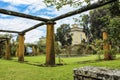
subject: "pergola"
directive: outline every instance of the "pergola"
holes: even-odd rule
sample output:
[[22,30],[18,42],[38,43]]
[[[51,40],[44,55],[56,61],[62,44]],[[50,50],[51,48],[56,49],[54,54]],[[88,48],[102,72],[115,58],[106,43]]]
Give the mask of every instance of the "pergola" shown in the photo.
[[[94,3],[90,5],[85,6],[76,10],[69,12],[65,14],[63,14],[57,17],[50,19],[48,19],[40,17],[30,15],[21,13],[8,10],[2,9],[0,9],[0,13],[8,15],[20,17],[34,20],[41,21],[42,21],[42,22],[31,27],[20,32],[18,31],[4,30],[0,30],[0,32],[3,32],[16,33],[19,35],[19,41],[18,54],[19,52],[18,57],[18,61],[22,61],[23,63],[24,59],[24,37],[25,33],[38,27],[43,25],[47,25],[47,29],[46,42],[46,65],[53,65],[55,64],[55,60],[54,45],[54,29],[55,21],[57,21],[64,18],[69,17],[74,15],[79,14],[86,11],[100,7],[113,2],[118,1],[116,0],[109,0],[107,1],[102,1],[95,3]],[[6,51],[8,51],[6,55],[8,55],[10,54],[9,49],[10,48],[6,48]],[[7,47],[9,47],[9,42],[7,39]],[[9,57],[11,56],[7,56]]]

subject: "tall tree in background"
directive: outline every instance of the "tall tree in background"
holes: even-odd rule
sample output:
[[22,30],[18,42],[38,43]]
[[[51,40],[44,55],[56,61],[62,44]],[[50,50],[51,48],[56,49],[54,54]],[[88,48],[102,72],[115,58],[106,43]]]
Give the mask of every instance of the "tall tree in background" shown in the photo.
[[[99,38],[97,39],[101,38],[101,34],[98,34],[101,32],[100,29],[106,26],[106,24],[107,26],[109,22],[108,21],[108,17],[109,19],[108,15],[110,11],[112,14],[113,15],[117,15],[115,14],[119,15],[120,11],[119,13],[120,10],[119,3],[120,5],[119,0],[115,0],[117,1],[113,3],[112,2],[109,8],[111,10],[108,10],[108,6],[106,9],[106,7],[97,9],[90,12],[90,17],[91,21],[90,19],[91,23],[90,21],[91,25],[91,32],[93,32],[93,38]],[[92,2],[96,2],[93,0],[44,0],[44,3],[48,6],[54,6],[58,9],[59,9],[66,5],[70,5],[72,7],[82,7],[86,4],[87,5],[91,5]],[[97,0],[98,3],[102,3],[107,1],[111,1],[109,0]],[[84,18],[86,17],[84,16],[83,16]],[[84,26],[85,27],[87,28],[88,27]],[[86,20],[85,22],[87,22]],[[97,30],[96,28],[97,26]],[[84,23],[84,20],[83,21]]]
[[71,51],[72,37],[70,33],[71,30],[69,24],[62,24],[57,30],[56,36],[56,40],[60,42],[63,48],[64,47],[66,49],[66,53],[69,57],[71,53]]
[[109,7],[110,12],[111,16],[109,25],[107,27],[109,33],[109,37],[113,45],[119,46],[120,48],[119,43],[120,45],[120,1],[118,0],[117,1],[117,2],[111,4]]
[[115,1],[117,2],[111,3],[111,5],[109,7],[110,13],[111,11],[111,15],[112,17],[116,16],[120,16],[120,0]]
[[69,24],[62,24],[57,30],[56,37],[57,41],[58,41],[63,45],[61,46],[70,45],[72,44],[72,38],[70,32],[71,29],[70,28]]
[[105,7],[103,7],[96,9],[92,11],[90,11],[90,16],[89,14],[90,20],[90,29],[92,33],[94,39],[98,39],[102,38],[101,29],[105,28],[109,23],[109,20],[110,12],[107,7],[106,5]]
[[86,14],[82,16],[82,21],[81,19],[82,24],[81,24],[83,27],[83,33],[84,31],[87,38],[88,43],[91,43],[92,41],[92,34],[89,27],[90,22],[90,18],[88,14]]

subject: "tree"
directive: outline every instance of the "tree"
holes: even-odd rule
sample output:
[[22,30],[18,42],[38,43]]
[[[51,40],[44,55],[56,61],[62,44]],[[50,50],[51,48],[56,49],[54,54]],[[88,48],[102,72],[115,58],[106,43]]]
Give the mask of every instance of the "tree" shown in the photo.
[[68,46],[72,44],[72,38],[70,32],[71,29],[70,28],[69,24],[62,24],[57,30],[56,36],[56,40],[60,42],[64,48],[65,45],[69,45]]
[[45,54],[46,52],[46,47],[45,49],[46,45],[46,38],[45,37],[41,37],[39,41],[37,42],[37,46],[40,52],[41,52]]
[[[55,6],[58,10],[64,6],[66,5],[70,5],[72,7],[82,7],[86,4],[87,5],[91,5],[95,0],[44,0],[44,3],[48,6]],[[99,3],[107,2],[108,1],[112,1],[110,0],[97,0]],[[113,0],[118,2],[120,1],[118,0]]]
[[115,17],[110,20],[109,26],[108,24],[107,28],[109,33],[109,40],[111,40],[112,44],[118,46],[119,46],[120,42],[120,17],[118,16]]
[[[44,3],[48,6],[54,6],[58,9],[59,9],[66,5],[74,6],[77,5],[81,5],[82,1],[78,0],[79,1],[69,0],[44,0]],[[74,4],[73,5],[73,3],[74,3]]]
[[109,23],[110,11],[109,11],[107,6],[103,7],[96,9],[92,11],[90,11],[90,16],[89,14],[90,20],[90,29],[92,33],[94,39],[101,39],[102,38],[101,29],[102,29],[108,25]]
[[111,3],[111,5],[109,7],[110,13],[111,11],[111,15],[112,17],[116,16],[120,16],[120,0],[115,1],[117,2]]
[[71,51],[72,37],[70,33],[71,30],[69,24],[62,24],[57,30],[56,36],[56,40],[60,42],[62,46],[62,47],[66,48],[66,53],[69,57],[71,53]]

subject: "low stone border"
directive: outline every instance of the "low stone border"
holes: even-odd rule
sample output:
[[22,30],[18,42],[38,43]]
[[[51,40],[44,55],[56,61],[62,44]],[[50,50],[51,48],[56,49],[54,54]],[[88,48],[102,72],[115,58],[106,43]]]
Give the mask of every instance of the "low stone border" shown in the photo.
[[79,68],[75,68],[74,71],[74,80],[120,80],[120,70],[114,69],[110,69],[103,67],[97,67],[87,66],[85,67]]

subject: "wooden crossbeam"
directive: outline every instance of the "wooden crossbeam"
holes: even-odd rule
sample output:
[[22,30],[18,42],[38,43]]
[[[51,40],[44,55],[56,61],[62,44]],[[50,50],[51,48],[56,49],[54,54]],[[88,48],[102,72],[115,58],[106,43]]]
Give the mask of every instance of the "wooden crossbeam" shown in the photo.
[[108,0],[110,1],[103,2],[101,1],[97,3],[93,3],[92,5],[88,5],[74,11],[72,11],[70,12],[59,16],[51,19],[47,19],[39,17],[26,14],[12,11],[3,9],[0,9],[0,13],[9,15],[21,17],[35,20],[43,21],[45,21],[36,25],[21,32],[15,31],[4,30],[0,30],[0,32],[4,32],[15,33],[19,33],[19,34],[23,33],[23,34],[31,30],[36,28],[45,24],[44,22],[53,21],[55,21],[68,17],[78,14],[79,14],[86,11],[100,7],[113,2],[118,1],[116,0]]
[[46,23],[42,22],[41,23],[34,25],[34,26],[27,29],[21,32],[22,33],[24,34],[25,33],[31,30],[36,28],[45,24]]
[[13,33],[21,33],[21,32],[8,30],[0,30],[0,32],[4,32]]
[[81,8],[74,11],[69,12],[65,14],[59,16],[52,19],[50,20],[55,21],[56,21],[64,18],[72,16],[83,12],[93,9],[100,7],[113,2],[118,1],[116,0],[110,0],[105,2],[99,1],[101,2],[94,3],[90,5],[85,6]]
[[27,14],[17,12],[8,10],[2,9],[0,9],[0,13],[8,15],[16,16],[26,18],[36,20],[43,21],[47,22],[45,21],[48,21],[48,19],[43,18],[35,16],[34,16]]

